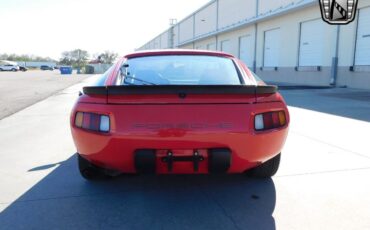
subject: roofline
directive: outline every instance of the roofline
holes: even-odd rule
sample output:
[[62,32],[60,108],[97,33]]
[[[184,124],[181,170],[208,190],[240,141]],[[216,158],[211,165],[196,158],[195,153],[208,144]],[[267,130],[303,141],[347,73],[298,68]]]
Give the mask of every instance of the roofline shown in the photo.
[[209,6],[216,2],[218,0],[211,0],[211,1],[207,3],[195,11],[184,18],[180,21],[175,24],[174,26],[178,25],[183,22],[192,17],[196,14],[198,13]]
[[148,42],[145,43],[145,44],[138,48],[136,49],[140,49],[142,48],[150,42],[160,37],[164,34],[169,32],[169,31],[173,26],[173,28],[180,25],[183,22],[194,15],[206,8],[217,1],[218,0],[211,0],[211,1],[205,4],[195,11],[185,17],[179,21],[177,21],[177,23],[171,26],[162,32],[160,33]]
[[209,38],[219,34],[225,33],[238,29],[252,25],[261,22],[268,20],[272,18],[277,17],[288,14],[288,13],[296,11],[312,6],[316,5],[319,3],[315,0],[301,0],[301,1],[294,3],[294,2],[284,7],[277,8],[275,11],[270,11],[263,14],[259,14],[257,17],[253,17],[237,23],[231,25],[224,28],[218,29],[215,31],[195,37],[191,39],[178,43],[178,46],[181,46],[186,45],[191,43]]
[[216,51],[200,50],[180,49],[163,49],[161,50],[145,50],[132,53],[126,55],[122,58],[132,58],[150,56],[172,55],[196,55],[215,56],[220,57],[235,58],[233,55],[222,52]]
[[[318,0],[302,0],[297,2],[293,2],[289,4],[284,7],[277,8],[276,10],[262,13],[257,16],[252,17],[231,25],[224,28],[216,28],[216,30],[182,42],[178,42],[177,46],[181,46],[186,45],[193,42],[209,38],[214,36],[218,34],[225,33],[237,29],[251,25],[267,20],[271,18],[280,16],[295,11],[318,4]],[[191,17],[204,9],[218,0],[212,0],[203,6],[186,17],[179,21],[174,25],[168,28],[164,31],[147,42],[138,49],[145,48],[146,45],[156,39],[163,34],[169,31],[173,27],[181,26],[180,24]]]

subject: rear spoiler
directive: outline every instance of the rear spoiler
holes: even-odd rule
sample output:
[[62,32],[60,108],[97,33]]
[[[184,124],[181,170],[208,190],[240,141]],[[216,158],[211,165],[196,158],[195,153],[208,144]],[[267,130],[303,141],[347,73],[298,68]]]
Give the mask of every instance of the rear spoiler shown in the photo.
[[131,85],[129,86],[91,86],[83,88],[83,93],[87,95],[104,95],[108,96],[119,95],[146,95],[157,94],[155,95],[164,94],[195,94],[199,95],[212,94],[216,95],[219,94],[252,94],[256,95],[267,94],[273,94],[277,92],[278,88],[277,86],[267,85],[260,86],[250,85],[145,85],[135,86]]

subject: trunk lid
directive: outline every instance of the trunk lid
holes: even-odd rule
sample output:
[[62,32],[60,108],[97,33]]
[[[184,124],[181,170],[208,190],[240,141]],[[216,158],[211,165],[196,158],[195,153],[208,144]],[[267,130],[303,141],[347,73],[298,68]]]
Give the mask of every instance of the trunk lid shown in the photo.
[[93,97],[106,97],[106,103],[111,104],[218,104],[241,103],[251,104],[256,103],[258,97],[274,94],[278,91],[276,86],[233,85],[211,85],[207,86],[203,85],[193,85],[189,86],[177,85],[146,85],[144,86],[116,86],[94,87],[83,87],[84,94]]

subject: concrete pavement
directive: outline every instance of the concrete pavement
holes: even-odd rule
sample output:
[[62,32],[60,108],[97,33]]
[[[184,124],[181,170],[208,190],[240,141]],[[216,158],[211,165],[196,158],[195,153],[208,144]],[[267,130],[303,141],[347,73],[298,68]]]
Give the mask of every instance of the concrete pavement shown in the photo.
[[[294,107],[290,107],[291,119],[291,130],[282,157],[281,167],[277,175],[271,180],[256,180],[241,175],[221,176],[123,176],[113,180],[98,182],[87,182],[80,177],[77,169],[75,152],[68,125],[69,112],[81,85],[76,85],[64,91],[0,121],[0,229],[370,229],[370,154],[369,149],[370,123],[365,119],[352,119],[350,112],[345,117],[334,111],[344,111],[349,101],[336,97],[326,97],[317,93],[303,90],[282,92]],[[309,107],[325,99],[333,113],[321,112]],[[370,102],[366,101],[356,101],[356,105],[361,107],[365,111]],[[302,99],[300,106],[295,105],[297,97]],[[337,93],[333,88],[326,93]]]
[[1,119],[23,109],[39,101],[47,98],[55,93],[75,84],[92,75],[77,74],[67,75],[61,75],[59,70],[50,71],[32,70],[25,72],[0,72],[0,119]]

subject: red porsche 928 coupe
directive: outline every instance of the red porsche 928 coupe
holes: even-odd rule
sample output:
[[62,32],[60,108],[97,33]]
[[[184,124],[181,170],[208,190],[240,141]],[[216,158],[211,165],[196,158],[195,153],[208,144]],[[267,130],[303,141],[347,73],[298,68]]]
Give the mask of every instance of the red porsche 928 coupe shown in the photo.
[[276,86],[266,85],[239,60],[231,55],[219,52],[184,50],[162,50],[156,51],[135,52],[124,57],[101,77],[93,86],[84,87],[73,109],[70,120],[73,138],[78,152],[78,164],[82,176],[87,179],[94,179],[126,173],[187,174],[230,173],[245,173],[257,177],[271,177],[277,172],[280,160],[280,154],[288,134],[289,114],[285,103]]

